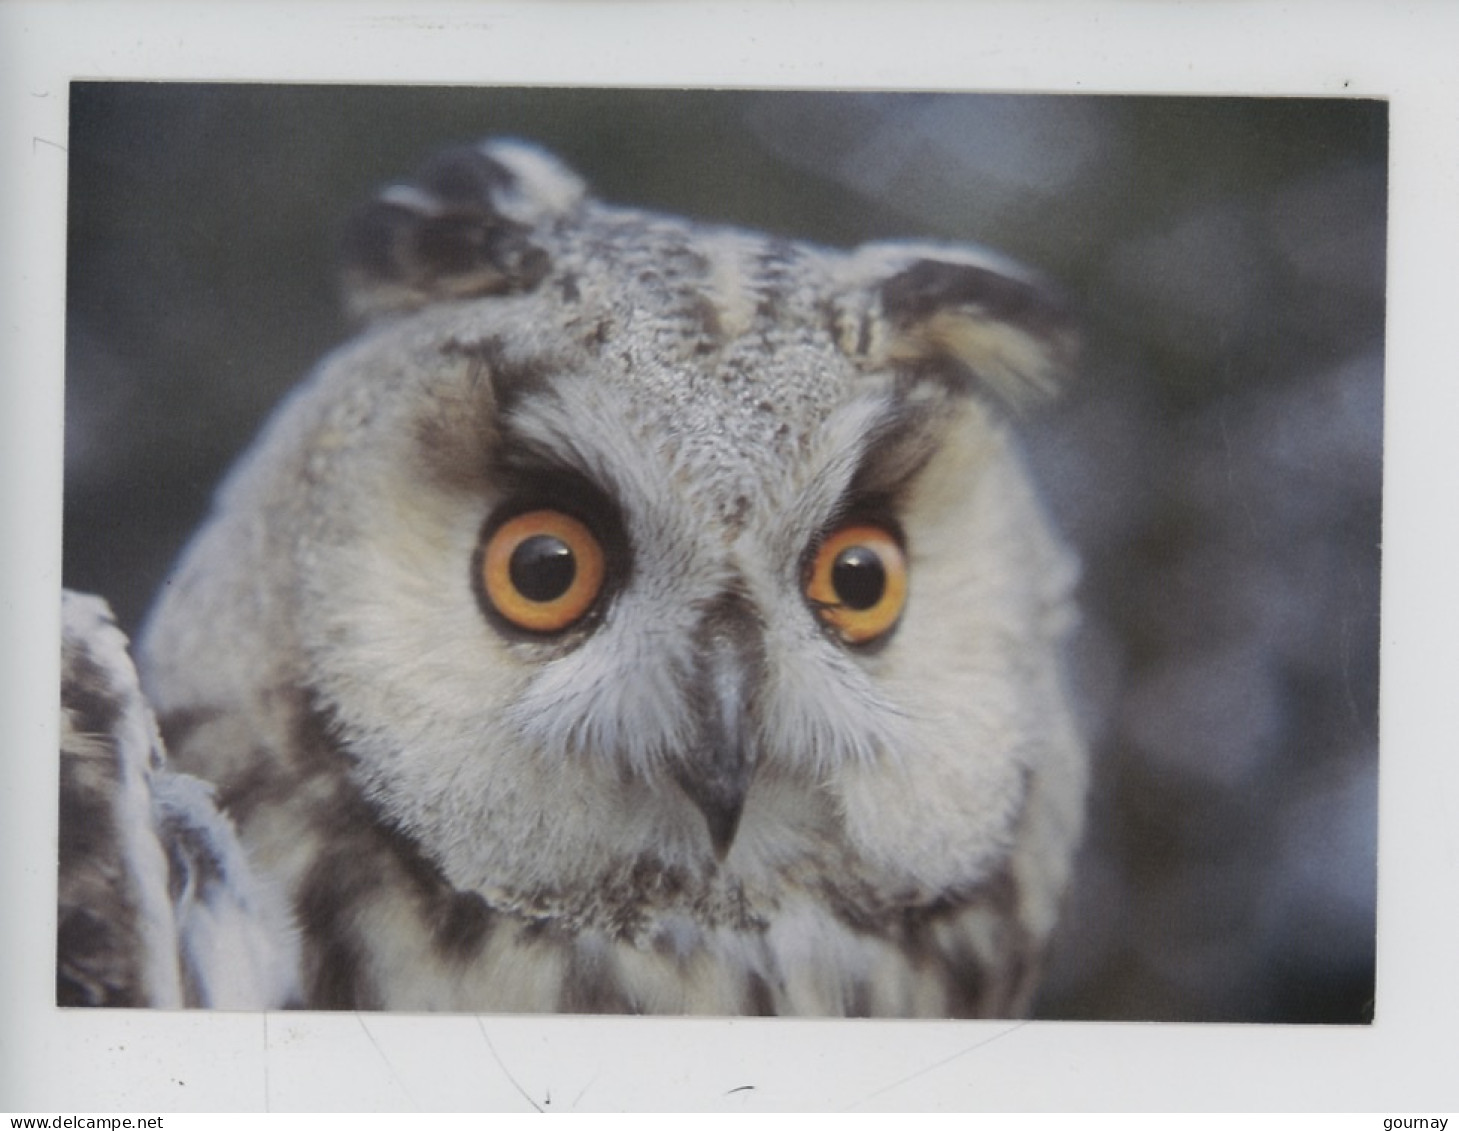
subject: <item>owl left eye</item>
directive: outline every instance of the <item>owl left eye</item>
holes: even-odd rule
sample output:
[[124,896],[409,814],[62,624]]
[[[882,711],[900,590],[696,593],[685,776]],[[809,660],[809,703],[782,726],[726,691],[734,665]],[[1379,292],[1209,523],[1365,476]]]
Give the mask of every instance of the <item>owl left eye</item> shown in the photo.
[[489,536],[481,560],[481,578],[486,598],[497,613],[513,626],[530,632],[553,633],[572,627],[589,611],[602,589],[605,567],[602,545],[585,524],[564,512],[542,509],[519,514],[496,528]]
[[895,626],[905,606],[908,589],[908,574],[905,554],[899,541],[887,528],[872,524],[854,522],[835,530],[819,545],[809,569],[804,592],[822,620],[848,644],[867,644],[885,635]]

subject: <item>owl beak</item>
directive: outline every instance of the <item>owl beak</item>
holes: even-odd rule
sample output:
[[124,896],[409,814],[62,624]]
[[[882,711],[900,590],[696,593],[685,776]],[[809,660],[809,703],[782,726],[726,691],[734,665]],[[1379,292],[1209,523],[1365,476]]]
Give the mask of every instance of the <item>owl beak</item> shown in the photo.
[[760,656],[752,632],[715,633],[701,655],[692,691],[699,739],[676,768],[675,781],[704,816],[716,857],[723,861],[735,839],[757,761],[752,708]]
[[749,784],[749,773],[726,767],[720,772],[705,774],[683,770],[677,778],[678,783],[704,816],[716,858],[722,861],[726,856],[736,836]]
[[735,838],[752,778],[753,762],[753,741],[748,732],[745,710],[745,697],[738,687],[722,685],[711,690],[711,702],[699,704],[702,710],[699,738],[692,760],[680,763],[675,776],[679,785],[704,816],[717,859],[724,860]]

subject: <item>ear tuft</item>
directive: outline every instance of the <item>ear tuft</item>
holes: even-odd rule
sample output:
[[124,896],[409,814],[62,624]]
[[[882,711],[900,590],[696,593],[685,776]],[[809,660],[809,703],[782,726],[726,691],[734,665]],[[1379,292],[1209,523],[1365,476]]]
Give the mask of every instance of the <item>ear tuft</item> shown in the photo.
[[550,270],[550,256],[535,237],[542,225],[573,210],[584,197],[582,182],[554,158],[522,142],[496,141],[474,147],[462,146],[443,151],[425,164],[412,182],[389,186],[354,216],[345,233],[343,272],[348,310],[357,317],[415,309],[434,301],[529,291],[537,286]]
[[854,286],[838,314],[842,349],[869,366],[901,366],[932,374],[961,392],[982,385],[1014,407],[1054,395],[1073,369],[1078,351],[1078,336],[1067,304],[1054,289],[1012,262],[974,248],[915,244],[879,244],[862,247],[849,260]]

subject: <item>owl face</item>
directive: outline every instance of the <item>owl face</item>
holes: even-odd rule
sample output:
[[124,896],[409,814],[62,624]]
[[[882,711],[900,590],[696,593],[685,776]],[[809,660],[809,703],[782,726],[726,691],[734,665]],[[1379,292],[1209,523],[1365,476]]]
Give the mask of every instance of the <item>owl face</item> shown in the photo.
[[[630,938],[640,923],[763,930],[776,914],[819,900],[850,920],[945,902],[1004,875],[1033,828],[1061,887],[1083,787],[1082,756],[1065,711],[1057,658],[1073,568],[1047,527],[1005,424],[1003,403],[1047,384],[1068,358],[1065,317],[1032,281],[979,251],[896,244],[842,253],[597,204],[555,162],[524,146],[500,145],[448,155],[413,185],[389,190],[355,223],[349,271],[354,307],[370,325],[287,404],[234,480],[155,617],[147,645],[164,712],[241,693],[252,702],[252,770],[215,758],[214,773],[243,782],[259,763],[337,802],[340,788],[291,747],[289,724],[262,755],[279,700],[306,704],[348,780],[381,824],[410,842],[451,887],[522,918]],[[183,671],[201,620],[237,626],[241,659],[232,673]]]

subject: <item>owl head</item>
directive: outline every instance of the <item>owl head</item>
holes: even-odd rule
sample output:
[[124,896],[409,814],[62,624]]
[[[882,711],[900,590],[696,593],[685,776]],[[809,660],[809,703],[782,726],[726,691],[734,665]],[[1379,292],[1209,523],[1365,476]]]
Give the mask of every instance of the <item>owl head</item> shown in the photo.
[[[377,820],[408,840],[455,886],[510,911],[589,925],[682,913],[702,923],[751,920],[803,898],[835,900],[850,916],[932,904],[1021,869],[1060,888],[1083,791],[1082,752],[1068,715],[1059,662],[1074,570],[1042,511],[1010,432],[1011,410],[1054,389],[1072,359],[1074,336],[1064,305],[1032,274],[975,247],[889,242],[844,252],[597,202],[557,160],[523,143],[495,142],[448,152],[362,210],[348,232],[345,276],[348,304],[363,326],[288,402],[221,494],[216,514],[163,594],[143,648],[162,712],[246,718],[247,741],[213,728],[208,775],[246,783],[262,764],[307,792],[327,756]],[[1053,896],[1030,914],[1047,926]]]

